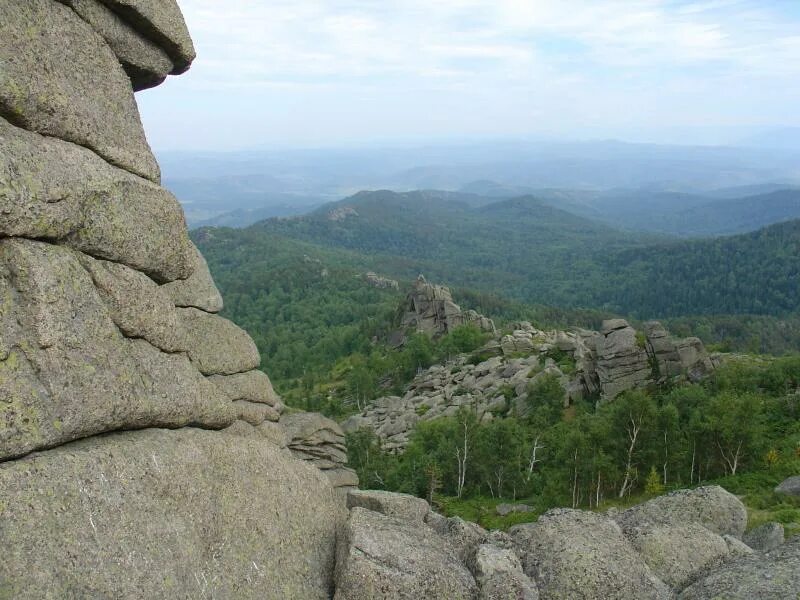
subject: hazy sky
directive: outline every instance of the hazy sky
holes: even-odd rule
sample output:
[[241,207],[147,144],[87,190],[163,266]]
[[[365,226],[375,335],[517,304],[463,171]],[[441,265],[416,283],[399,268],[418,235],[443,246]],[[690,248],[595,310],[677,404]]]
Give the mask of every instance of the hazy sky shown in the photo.
[[156,149],[230,149],[257,146],[306,146],[464,138],[545,136],[673,141],[722,138],[755,127],[800,126],[800,0],[223,0],[179,0],[199,54],[190,72],[137,95],[149,138]]

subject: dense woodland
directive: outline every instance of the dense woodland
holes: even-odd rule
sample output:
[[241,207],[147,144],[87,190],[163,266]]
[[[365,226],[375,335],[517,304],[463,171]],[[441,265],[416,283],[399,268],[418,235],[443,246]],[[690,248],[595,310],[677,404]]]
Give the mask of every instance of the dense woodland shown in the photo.
[[[619,231],[610,226],[568,213],[533,197],[502,200],[489,204],[450,199],[432,200],[421,193],[371,192],[324,207],[305,217],[267,220],[250,228],[261,235],[281,235],[331,249],[344,249],[360,256],[365,267],[396,277],[410,279],[423,271],[430,279],[461,287],[499,294],[525,303],[577,308],[595,308],[644,319],[694,315],[735,314],[788,315],[797,311],[800,300],[800,221],[790,221],[742,235],[690,241]],[[339,219],[330,219],[331,211],[346,209],[356,212],[341,212]]]

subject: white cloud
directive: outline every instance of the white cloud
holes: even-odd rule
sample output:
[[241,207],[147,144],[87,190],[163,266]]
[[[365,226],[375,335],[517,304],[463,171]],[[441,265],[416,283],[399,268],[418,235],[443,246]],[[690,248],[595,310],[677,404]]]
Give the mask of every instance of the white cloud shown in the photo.
[[[725,102],[726,119],[740,107],[740,120],[758,121],[757,107],[776,118],[789,118],[789,107],[800,100],[800,22],[779,12],[780,4],[754,0],[396,0],[179,0],[198,49],[198,59],[189,74],[159,90],[142,95],[143,115],[154,120],[159,109],[156,94],[181,96],[197,103],[207,102],[209,115],[223,90],[231,107],[264,104],[263,119],[277,131],[288,122],[284,113],[276,124],[268,108],[285,102],[293,123],[306,123],[317,132],[330,127],[330,106],[343,103],[336,113],[343,131],[358,131],[359,102],[385,105],[383,130],[391,136],[393,123],[414,123],[412,112],[427,103],[442,106],[457,103],[464,131],[471,127],[469,117],[488,114],[487,106],[506,107],[496,115],[498,133],[512,131],[515,117],[521,132],[537,128],[532,115],[552,126],[579,127],[582,122],[606,122],[610,128],[627,118],[692,122],[714,120],[713,104]],[[442,115],[440,121],[452,129],[458,129],[451,115]],[[351,102],[355,115],[347,115],[345,99]],[[370,131],[380,126],[380,115],[375,115]],[[692,99],[697,100],[694,114],[689,104]],[[426,113],[428,127],[437,126]]]

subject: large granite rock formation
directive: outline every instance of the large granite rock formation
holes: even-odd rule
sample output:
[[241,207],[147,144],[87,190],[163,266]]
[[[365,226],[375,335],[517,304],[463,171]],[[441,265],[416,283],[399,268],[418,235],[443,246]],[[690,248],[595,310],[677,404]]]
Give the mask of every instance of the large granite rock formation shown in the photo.
[[146,142],[133,93],[189,68],[195,51],[175,0],[0,0],[0,544],[0,598],[139,598],[143,597],[288,598],[329,598],[332,591],[335,535],[347,516],[341,496],[313,464],[339,476],[338,486],[356,484],[345,465],[341,431],[329,438],[312,431],[305,445],[329,453],[311,464],[295,458],[278,423],[283,407],[264,372],[254,343],[245,332],[221,316],[222,301],[203,258],[190,241],[180,203],[159,184],[159,168]]
[[463,311],[453,300],[450,291],[447,287],[428,283],[421,274],[414,283],[403,304],[399,333],[393,337],[399,342],[402,338],[402,334],[408,331],[419,332],[434,336],[443,335],[462,325],[472,325],[483,331],[495,333],[494,322],[473,310]]

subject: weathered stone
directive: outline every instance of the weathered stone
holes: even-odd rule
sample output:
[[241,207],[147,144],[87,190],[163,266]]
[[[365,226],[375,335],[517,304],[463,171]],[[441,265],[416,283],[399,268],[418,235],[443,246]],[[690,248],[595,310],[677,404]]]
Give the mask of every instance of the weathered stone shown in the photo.
[[683,369],[680,356],[675,341],[671,339],[668,333],[662,324],[657,321],[650,321],[645,323],[643,328],[647,343],[647,351],[651,360],[657,367],[658,375],[663,378],[670,378],[681,374]]
[[723,538],[697,523],[690,522],[685,524],[641,526],[625,531],[626,536],[645,561],[655,575],[675,590],[681,590],[694,580],[699,574],[722,562],[729,554],[728,546]]
[[705,577],[685,589],[679,596],[680,600],[768,600],[796,600],[800,592],[800,536],[797,536],[774,550],[765,554],[754,553],[729,562],[713,571]]
[[755,551],[739,539],[730,535],[726,534],[722,536],[728,547],[729,558],[736,558],[752,554]]
[[182,14],[176,0],[101,0],[125,19],[132,27],[136,29],[144,36],[160,46],[170,57],[174,63],[172,74],[179,74],[185,72],[190,66],[195,57],[194,47]]
[[[409,330],[421,332],[431,335],[442,335],[462,325],[472,325],[483,331],[494,333],[495,329],[491,320],[471,310],[463,311],[453,301],[450,291],[447,287],[429,284],[421,274],[407,296],[403,306],[403,315],[401,319],[401,334]],[[398,340],[403,340],[402,335],[397,335]]]
[[0,537],[3,541],[3,559],[0,563],[0,596],[19,599],[106,598],[295,598],[322,599],[330,597],[335,554],[335,536],[345,517],[339,501],[324,476],[286,456],[282,451],[266,441],[189,428],[177,431],[153,430],[120,433],[85,440],[23,459],[0,464],[0,496],[3,500]]
[[334,469],[328,469],[320,471],[329,479],[331,485],[336,489],[340,489],[347,488],[346,492],[349,493],[358,486],[359,480],[355,471],[349,468],[343,467],[339,467]]
[[347,458],[344,434],[338,424],[318,413],[300,412],[284,415],[280,422],[285,432],[286,445],[296,457],[310,462],[325,472],[330,478],[332,485],[344,493],[358,486],[358,479],[355,471],[346,468]]
[[268,376],[264,372],[256,370],[229,375],[213,375],[208,377],[230,400],[246,400],[266,404],[274,407],[278,401],[278,397],[273,388]]
[[495,510],[498,515],[502,516],[506,516],[509,514],[517,512],[530,512],[533,510],[530,506],[523,504],[511,504],[501,503],[496,506]]
[[111,163],[156,182],[160,179],[159,169],[145,138],[130,82],[113,52],[100,35],[68,7],[51,0],[1,0],[0,5],[0,65],[0,115],[25,128],[90,148]]
[[79,253],[78,258],[89,273],[113,321],[126,337],[143,338],[158,348],[167,352],[186,351],[185,347],[181,344],[180,325],[176,311],[169,299],[154,281],[144,274],[117,263],[93,259]]
[[471,570],[476,580],[479,590],[477,598],[481,600],[538,600],[539,596],[537,588],[530,578],[524,573],[519,559],[512,550],[499,548],[491,544],[482,544],[477,550],[471,564]]
[[254,426],[259,425],[265,421],[278,422],[279,416],[273,408],[268,405],[259,403],[255,403],[244,400],[237,400],[233,402],[233,406],[238,418]]
[[626,530],[651,524],[682,525],[689,523],[697,523],[720,535],[729,534],[741,539],[747,523],[747,514],[746,509],[740,500],[719,486],[705,486],[690,490],[678,490],[653,499],[615,514],[614,519]]
[[440,535],[445,535],[448,527],[448,521],[447,517],[432,510],[424,517],[424,522],[436,532]]
[[172,61],[164,51],[131,28],[120,16],[112,11],[99,0],[57,0],[69,6],[98,33],[102,36],[112,50],[130,78],[134,91],[142,90],[160,84],[174,68]]
[[419,600],[456,600],[473,598],[476,591],[475,580],[443,540],[423,524],[388,516],[356,506],[351,510],[349,519],[340,538],[337,551],[335,600]]
[[786,479],[774,489],[776,493],[783,494],[796,497],[800,497],[800,476],[793,476]]
[[169,295],[175,305],[181,307],[192,307],[213,313],[221,311],[223,307],[223,300],[212,278],[206,261],[198,249],[192,245],[192,255],[193,261],[191,277],[166,283],[162,287]]
[[466,521],[459,517],[451,517],[447,519],[447,526],[445,531],[441,534],[463,563],[468,564],[474,555],[476,549],[488,539],[488,532],[476,523]]
[[698,382],[713,372],[714,366],[701,340],[695,337],[691,337],[677,341],[677,348],[680,356],[682,368],[685,370],[688,379],[693,382]]
[[431,508],[425,500],[408,494],[397,493],[379,490],[356,490],[348,494],[347,499],[348,508],[360,507],[389,516],[417,523],[423,523]]
[[784,543],[784,528],[781,523],[773,522],[768,522],[745,533],[742,539],[743,542],[753,549],[762,552],[767,552],[776,548]]
[[229,375],[249,371],[258,367],[260,363],[260,356],[255,344],[246,332],[227,319],[193,308],[177,308],[182,326],[181,333],[184,337],[183,344],[188,350],[189,357],[202,374],[209,375]]
[[0,438],[0,459],[17,456],[89,435],[115,430],[159,426],[172,427],[195,423],[211,427],[225,427],[234,419],[233,409],[227,399],[193,368],[184,355],[163,353],[146,341],[124,338],[114,324],[89,275],[80,264],[73,250],[49,244],[12,238],[0,241],[0,398],[0,422],[5,423]]
[[667,599],[672,595],[666,585],[656,578],[625,537],[617,524],[603,515],[589,512],[565,509],[553,509],[541,516],[537,522],[514,526],[510,531],[521,554],[525,573],[536,581],[541,599],[583,598],[611,600],[644,599]]
[[335,443],[339,441],[343,443],[344,435],[339,425],[334,421],[318,413],[302,412],[297,412],[286,416],[281,422],[287,432],[288,438],[297,442],[312,439],[317,436],[324,435],[320,440]]
[[602,334],[597,340],[596,345],[597,361],[596,370],[603,398],[607,400],[612,400],[623,391],[644,386],[652,376],[652,371],[646,351],[638,346],[634,329],[621,319],[603,321]]
[[35,134],[13,126],[0,117],[0,235],[52,240],[99,258],[122,263],[147,274],[161,282],[189,276],[194,268],[193,253],[181,207],[175,197],[162,188],[107,163],[91,151],[73,144]]

